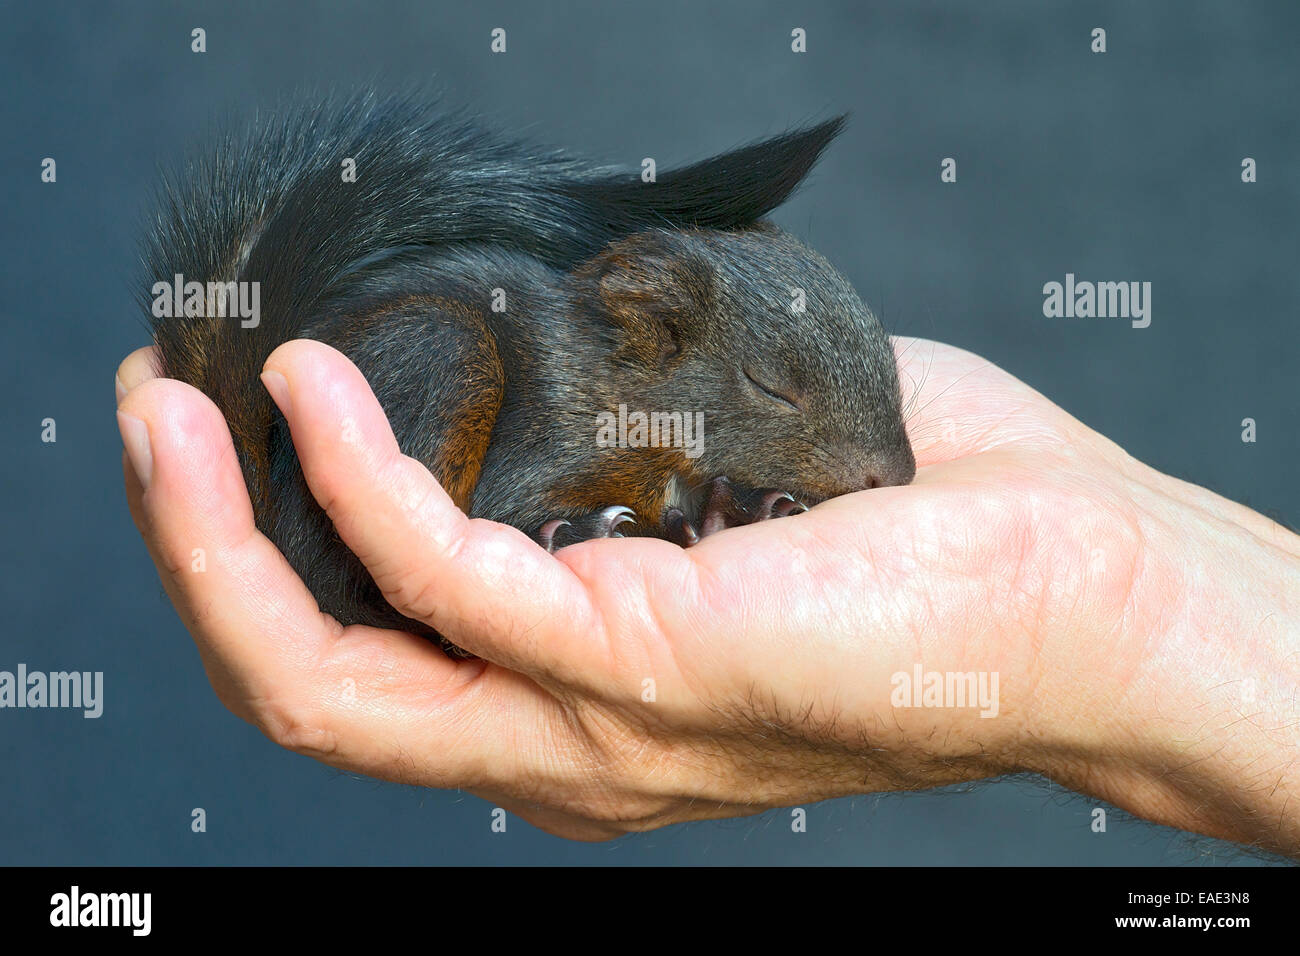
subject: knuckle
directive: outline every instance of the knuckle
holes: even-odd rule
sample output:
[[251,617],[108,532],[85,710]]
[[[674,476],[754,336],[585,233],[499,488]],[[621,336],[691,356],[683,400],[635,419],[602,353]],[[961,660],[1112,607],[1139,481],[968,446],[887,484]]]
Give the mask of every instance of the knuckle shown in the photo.
[[386,600],[403,615],[416,620],[427,621],[435,614],[440,602],[440,593],[437,582],[427,569],[403,567],[375,574],[375,580]]
[[254,703],[253,708],[259,728],[274,743],[293,752],[316,757],[326,757],[337,751],[337,738],[321,711],[298,702],[282,698],[272,700],[265,699]]

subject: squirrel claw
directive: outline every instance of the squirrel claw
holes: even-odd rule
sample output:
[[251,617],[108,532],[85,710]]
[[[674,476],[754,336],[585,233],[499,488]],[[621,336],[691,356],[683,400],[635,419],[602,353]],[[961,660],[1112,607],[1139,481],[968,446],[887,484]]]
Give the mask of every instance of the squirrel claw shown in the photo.
[[553,553],[556,549],[554,538],[555,533],[562,527],[569,526],[570,522],[564,519],[554,519],[543,524],[537,533],[537,540],[549,553]]
[[629,508],[622,506],[612,506],[599,511],[595,526],[598,532],[590,537],[624,537],[615,530],[624,523],[636,523],[634,512]]
[[567,545],[597,538],[620,538],[624,536],[616,530],[625,523],[636,523],[634,512],[629,508],[622,506],[612,506],[572,519],[554,519],[543,524],[536,534],[536,539],[550,554]]
[[778,501],[772,510],[772,516],[777,517],[784,517],[802,513],[808,510],[807,506],[803,503],[787,495],[786,500]]
[[664,513],[663,524],[669,540],[684,548],[697,544],[700,538],[695,528],[680,509],[670,508]]
[[[753,520],[759,521],[788,514],[790,509],[798,504],[792,495],[783,491],[771,491],[763,494]],[[777,510],[783,507],[787,509],[783,511]]]
[[701,521],[700,536],[705,536],[727,528],[800,513],[808,510],[806,505],[787,492],[775,489],[747,489],[736,486],[724,475],[712,481],[705,503]]

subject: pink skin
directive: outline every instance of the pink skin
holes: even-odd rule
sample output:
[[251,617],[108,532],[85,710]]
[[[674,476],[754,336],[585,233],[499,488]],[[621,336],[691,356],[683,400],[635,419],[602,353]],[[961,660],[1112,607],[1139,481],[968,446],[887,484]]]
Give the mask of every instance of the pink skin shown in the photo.
[[[713,533],[688,550],[645,537],[591,541],[550,554],[518,530],[462,515],[423,467],[399,453],[384,415],[359,372],[340,354],[318,342],[289,342],[268,359],[264,383],[286,415],[312,492],[394,605],[483,659],[455,661],[411,634],[340,625],[323,614],[280,554],[256,529],[224,419],[209,400],[188,385],[155,377],[148,349],[130,355],[118,372],[128,500],[163,582],[198,646],[221,701],[281,745],[344,769],[419,785],[466,788],[549,831],[581,840],[880,789],[923,788],[1021,770],[1035,771],[1154,820],[1295,854],[1300,848],[1300,730],[1294,688],[1300,680],[1300,538],[1248,509],[1146,467],[1002,370],[967,352],[924,340],[898,340],[918,472],[914,485],[849,494],[799,514]],[[892,707],[892,675],[925,670],[997,672],[1000,702],[994,719],[969,708]],[[207,550],[207,571],[190,571],[194,548]]]

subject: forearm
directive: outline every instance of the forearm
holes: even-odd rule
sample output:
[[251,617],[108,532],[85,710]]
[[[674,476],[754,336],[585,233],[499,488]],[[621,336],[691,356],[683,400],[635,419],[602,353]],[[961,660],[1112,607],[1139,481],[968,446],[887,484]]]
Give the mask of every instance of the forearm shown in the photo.
[[1134,473],[1147,492],[1133,495],[1141,510],[1142,557],[1133,575],[1127,612],[1112,634],[1090,644],[1050,669],[1055,683],[1044,691],[1048,729],[1040,753],[1043,771],[1070,788],[1098,796],[1145,818],[1285,854],[1300,855],[1300,621],[1300,539],[1268,519],[1208,492],[1148,470]]

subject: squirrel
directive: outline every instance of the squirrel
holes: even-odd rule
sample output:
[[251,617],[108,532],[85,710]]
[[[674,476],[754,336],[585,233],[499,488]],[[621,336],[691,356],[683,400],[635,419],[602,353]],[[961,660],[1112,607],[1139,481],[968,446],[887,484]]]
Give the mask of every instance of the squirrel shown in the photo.
[[[907,484],[915,473],[892,342],[849,284],[825,259],[764,219],[792,193],[843,126],[843,116],[652,177],[622,172],[496,133],[467,113],[369,93],[268,115],[165,183],[143,256],[160,372],[206,392],[226,417],[260,530],[277,545],[326,611],[337,620],[440,636],[390,607],[361,562],[348,550],[306,486],[285,421],[259,382],[264,361],[278,345],[295,338],[317,339],[343,352],[367,378],[405,454],[423,462],[465,514],[513,525],[550,550],[591,538],[651,534],[687,547],[719,529],[797,513],[829,497],[877,486]],[[679,419],[704,425],[694,444],[600,439],[600,422],[631,421],[639,411],[673,431]],[[228,301],[252,284],[257,321],[232,319]],[[181,281],[208,291],[182,305]]]

